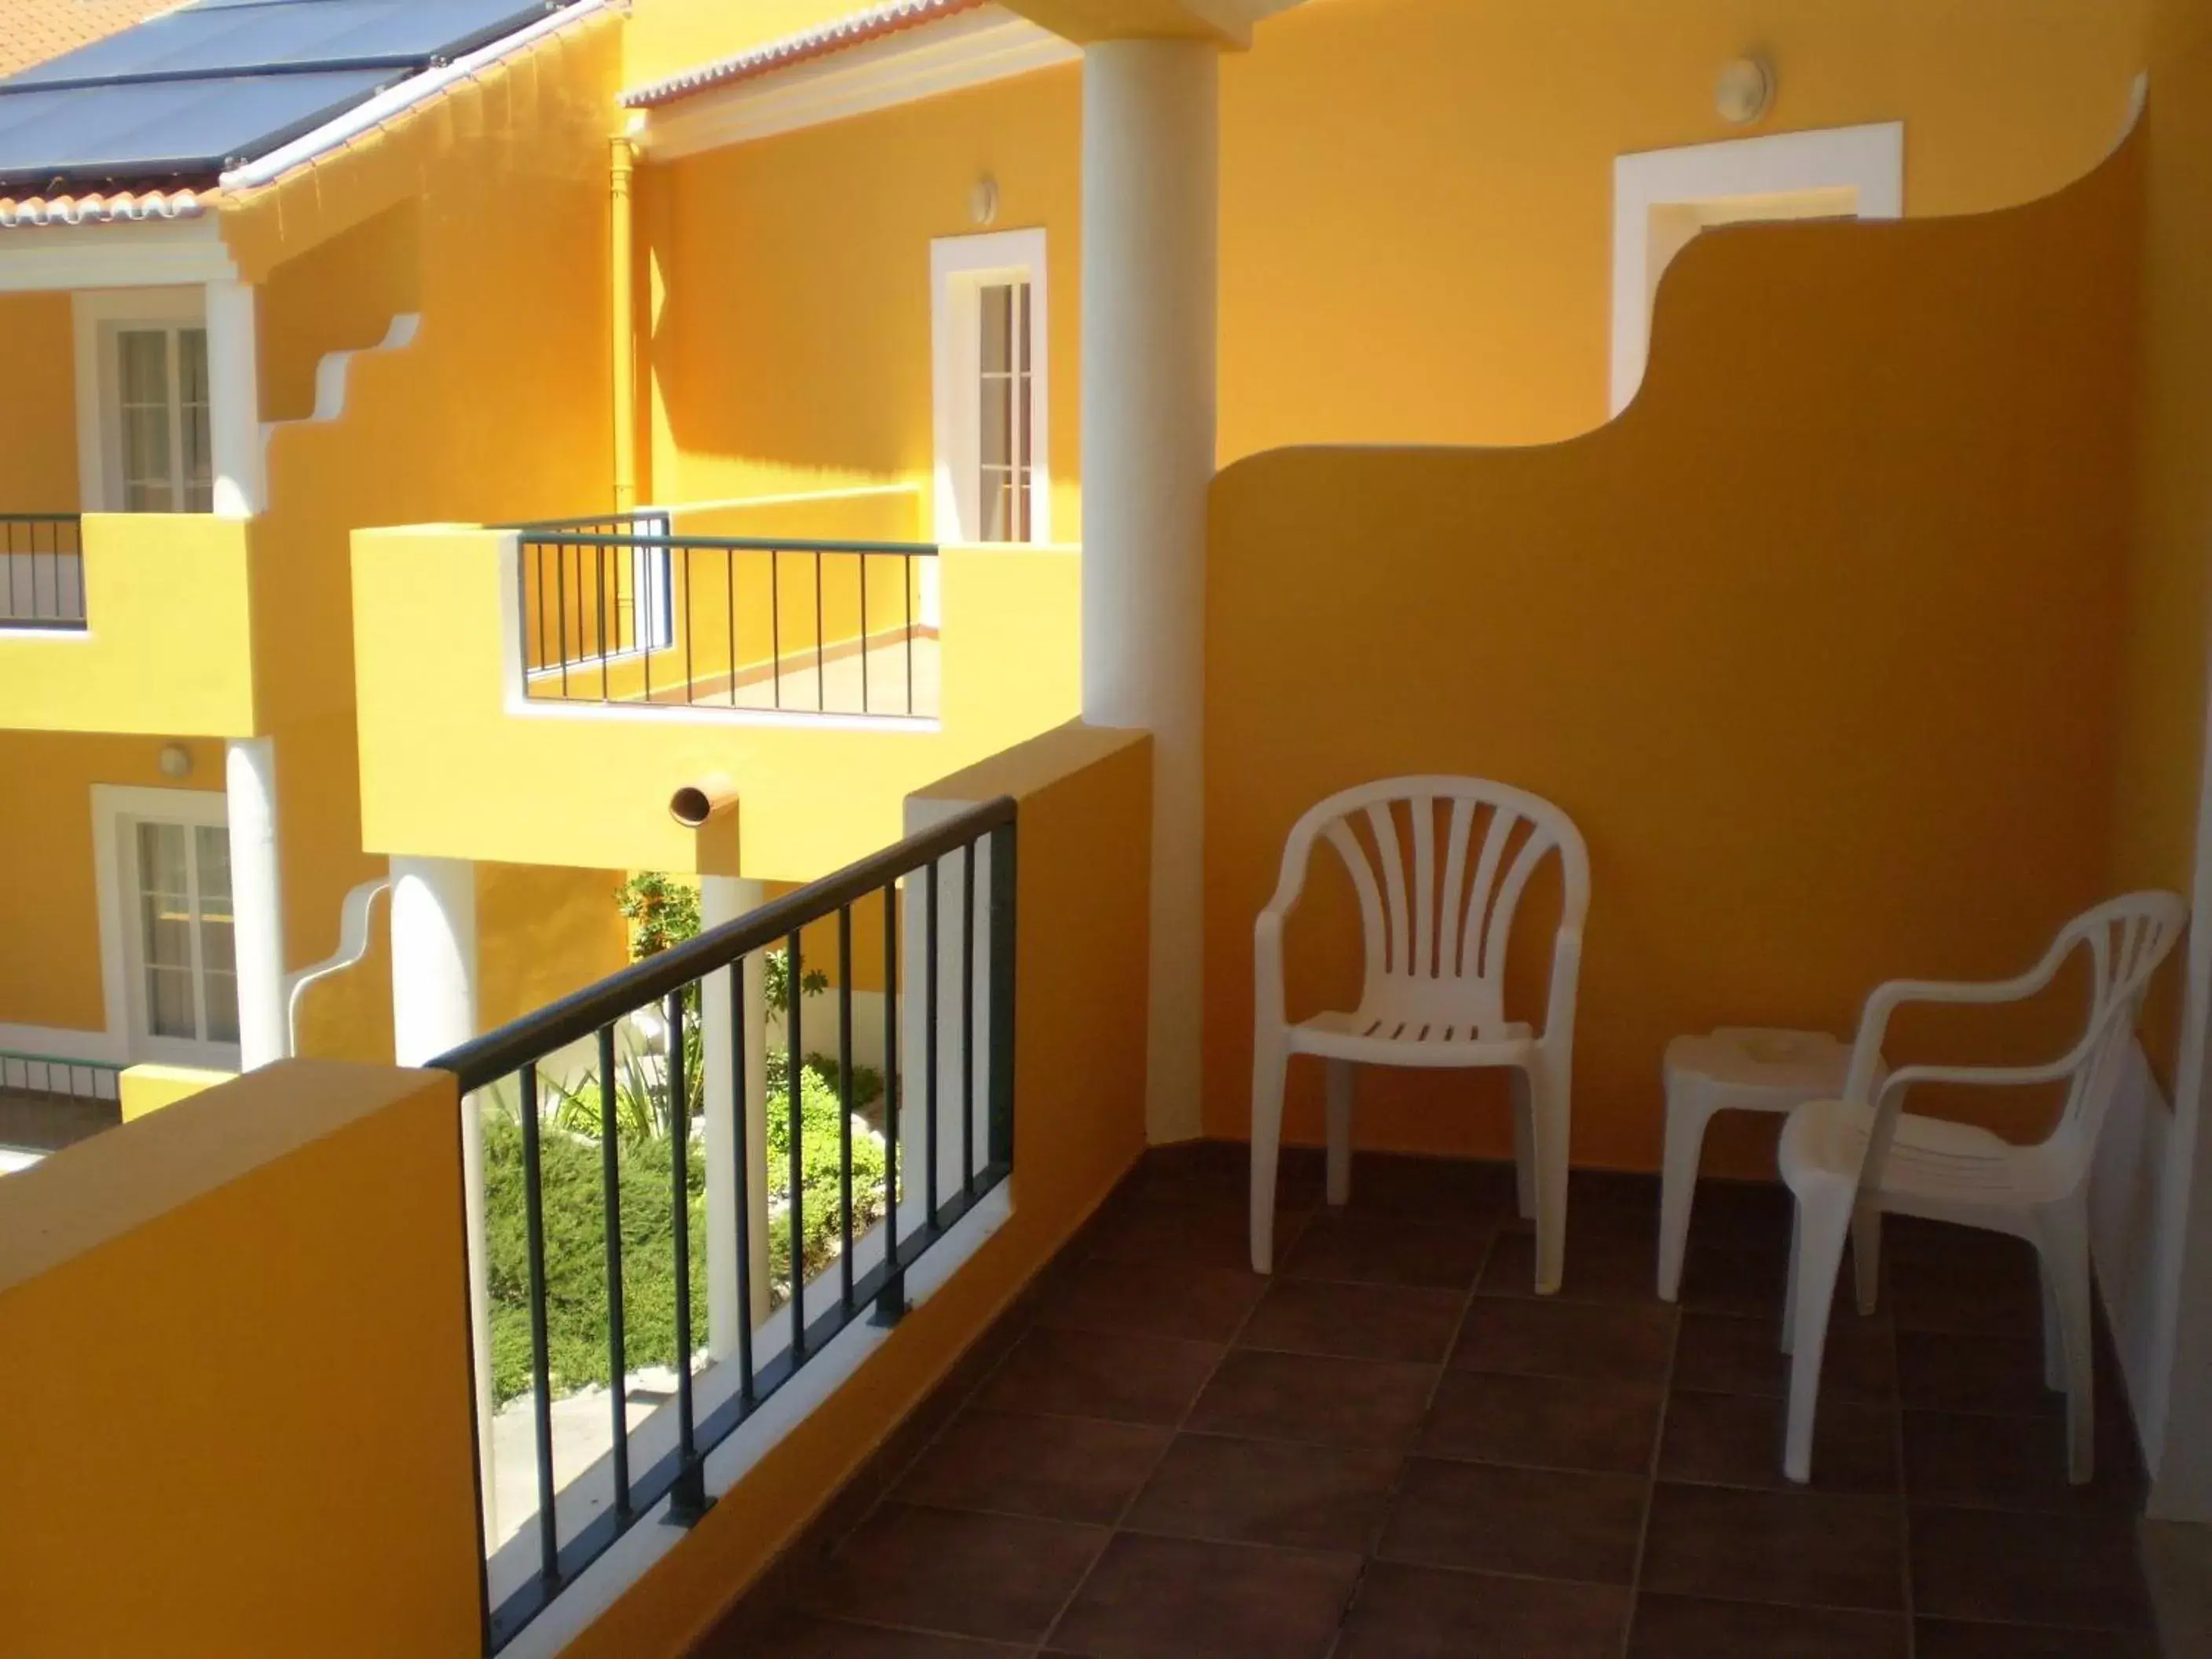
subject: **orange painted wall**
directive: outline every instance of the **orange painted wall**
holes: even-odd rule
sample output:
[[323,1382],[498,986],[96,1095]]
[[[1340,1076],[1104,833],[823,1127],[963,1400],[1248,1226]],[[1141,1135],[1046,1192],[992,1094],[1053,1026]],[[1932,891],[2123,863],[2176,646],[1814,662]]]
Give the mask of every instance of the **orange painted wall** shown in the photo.
[[9,1176],[0,1214],[0,1391],[16,1422],[0,1466],[9,1612],[1,1648],[12,1654],[467,1654],[477,1651],[478,1595],[462,1209],[453,1079],[424,1073],[300,1062],[268,1069],[180,1102]]
[[[1653,1168],[1660,1140],[1659,1056],[1668,1036],[1726,1021],[1850,1029],[1866,990],[1897,974],[1978,977],[2015,971],[2107,883],[2110,789],[2124,610],[2142,153],[2137,148],[2047,202],[1989,216],[1898,224],[1749,227],[1701,238],[1666,278],[1645,391],[1619,422],[1569,444],[1521,450],[1291,450],[1232,466],[1214,485],[1207,605],[1206,1128],[1241,1136],[1249,1113],[1251,930],[1297,814],[1335,787],[1398,771],[1462,771],[1507,779],[1557,800],[1588,836],[1594,872],[1577,1036],[1574,1156],[1581,1164]],[[1506,1145],[1504,1108],[1472,1112],[1474,1085],[1399,1073],[1363,1079],[1363,1144],[1498,1152]],[[1323,898],[1290,932],[1293,1015],[1356,975],[1357,935],[1346,905]],[[1297,1079],[1291,1132],[1317,1139],[1317,1077]],[[1976,1044],[1992,1050],[2051,1035],[2033,1018]]]
[[0,294],[0,337],[8,343],[9,363],[8,394],[0,399],[0,512],[71,512],[79,508],[76,428],[72,311],[69,295],[55,293]]
[[[2207,191],[2203,158],[2212,152],[2212,9],[2175,3],[2158,6],[2142,137],[2146,185],[2139,379],[2136,408],[2136,535],[2130,555],[2113,834],[2115,886],[2160,885],[2187,893],[2192,878],[2206,694],[2207,562],[2212,556],[2212,495],[2205,483],[2212,442],[2212,316],[2205,304],[2206,273],[2212,270],[2212,191]],[[2155,982],[2146,1019],[2145,1047],[2160,1081],[2171,1093],[2180,1039],[2179,953]]]
[[904,482],[929,489],[933,469],[929,250],[932,238],[974,234],[967,193],[980,176],[996,178],[1001,199],[994,231],[1042,226],[1047,230],[1050,450],[1054,534],[1073,540],[1080,514],[1077,495],[1080,74],[1073,65],[639,171],[640,226],[651,273],[639,292],[649,294],[651,499],[672,502]]
[[[1786,0],[1319,0],[1261,23],[1252,52],[1223,60],[1221,453],[1224,461],[1283,445],[1306,442],[1524,443],[1558,441],[1605,419],[1608,368],[1613,160],[1618,154],[1778,131],[1900,119],[1905,123],[1905,211],[1913,216],[1984,210],[2037,198],[2090,169],[2120,131],[2131,77],[2143,66],[2142,0],[1856,0],[1850,5]],[[1754,49],[1773,63],[1779,87],[1773,111],[1753,129],[1731,128],[1714,113],[1711,88],[1722,64]]]
[[884,1347],[709,1511],[683,1543],[565,1651],[579,1659],[683,1652],[818,1510],[1102,1201],[1143,1150],[1143,1087],[1141,1045],[1098,1043],[1099,1031],[1140,1030],[1145,1003],[1150,769],[1148,738],[1069,725],[921,792],[928,797],[976,803],[1011,793],[1019,802],[1016,1162],[1012,1219],[939,1291],[906,1317]]

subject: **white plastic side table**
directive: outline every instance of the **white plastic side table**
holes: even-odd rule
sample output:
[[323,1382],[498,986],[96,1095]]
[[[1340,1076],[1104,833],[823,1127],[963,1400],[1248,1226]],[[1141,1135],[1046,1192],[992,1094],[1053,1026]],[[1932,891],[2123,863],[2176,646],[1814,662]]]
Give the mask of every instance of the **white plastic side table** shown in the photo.
[[1765,1028],[1719,1028],[1708,1035],[1679,1036],[1668,1044],[1663,1063],[1666,1113],[1657,1289],[1663,1301],[1677,1301],[1704,1137],[1712,1116],[1725,1109],[1785,1114],[1810,1101],[1838,1098],[1844,1089],[1851,1051],[1850,1045],[1826,1033]]

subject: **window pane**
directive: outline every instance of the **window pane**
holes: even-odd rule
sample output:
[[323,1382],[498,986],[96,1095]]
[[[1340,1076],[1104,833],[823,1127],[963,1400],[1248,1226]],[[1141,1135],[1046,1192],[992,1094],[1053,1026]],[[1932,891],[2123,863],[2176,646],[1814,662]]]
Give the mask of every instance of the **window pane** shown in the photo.
[[981,367],[985,374],[1006,373],[1012,366],[1010,351],[1012,288],[1006,284],[993,284],[981,288]]
[[1018,307],[1013,326],[1016,348],[1015,355],[1020,368],[1026,374],[1031,366],[1030,317],[1030,285],[1025,282],[1017,285]]
[[1012,539],[1010,473],[1005,469],[986,469],[981,472],[980,500],[982,521],[978,539],[987,542],[1000,542]]
[[149,1032],[156,1036],[192,1038],[198,1036],[193,1009],[191,930],[192,921],[184,828],[177,824],[143,823],[135,826],[139,868],[142,950],[146,975],[146,1004]]
[[187,511],[210,511],[212,507],[212,466],[206,332],[202,329],[185,329],[178,335],[185,494],[184,509]]
[[207,1024],[207,1041],[234,1043],[238,1040],[234,921],[227,830],[220,826],[198,826],[194,830],[199,884],[198,909],[204,999]]
[[198,826],[195,831],[203,911],[217,910],[228,917],[231,896],[227,828],[221,826]]
[[130,511],[164,511],[174,508],[174,489],[170,447],[171,397],[167,331],[160,330],[125,330],[116,336],[125,508]]
[[979,459],[985,470],[1008,465],[1012,462],[1011,400],[1014,383],[1007,379],[985,377],[981,386],[981,422]]

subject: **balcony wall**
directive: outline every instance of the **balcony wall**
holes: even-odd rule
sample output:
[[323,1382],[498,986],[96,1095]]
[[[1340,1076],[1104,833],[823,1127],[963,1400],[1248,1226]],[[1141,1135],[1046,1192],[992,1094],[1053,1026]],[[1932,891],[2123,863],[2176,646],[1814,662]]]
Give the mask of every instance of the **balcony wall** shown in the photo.
[[222,1085],[9,1176],[0,1213],[0,1388],[11,1425],[0,1467],[8,1608],[0,1647],[11,1653],[272,1653],[469,1655],[478,1650],[477,1554],[460,1182],[453,1079],[437,1074],[295,1061]]
[[258,733],[250,577],[252,530],[247,523],[202,514],[88,514],[82,521],[82,574],[87,626],[82,630],[0,629],[0,726],[30,731],[240,738]]
[[[1468,772],[1533,788],[1565,808],[1589,841],[1593,879],[1576,1039],[1575,1161],[1649,1170],[1660,1149],[1662,1051],[1671,1036],[1720,1024],[1781,1024],[1848,1031],[1870,986],[1894,975],[1982,977],[2019,970],[2070,915],[2111,888],[2110,819],[2130,507],[2130,440],[2142,155],[2131,144],[2087,179],[2043,203],[1978,218],[1742,228],[1700,237],[1664,280],[1644,390],[1618,422],[1577,441],[1524,450],[1311,449],[1274,452],[1231,467],[1214,485],[1207,600],[1206,1125],[1214,1134],[1245,1133],[1252,1018],[1251,931],[1297,815],[1337,787],[1401,772]],[[1504,1098],[1461,1074],[1365,1076],[1357,1133],[1362,1144],[1499,1153],[1509,1144]],[[1357,994],[1358,928],[1347,884],[1331,871],[1290,927],[1293,1014]],[[1960,1032],[1962,1058],[2046,1047],[2080,1007],[2071,1000],[2006,1030]],[[1320,1078],[1293,1069],[1292,1133],[1318,1140]],[[1771,1170],[1755,1143],[1734,1142],[1735,1168]],[[1943,1033],[1905,1032],[1893,1062]],[[1541,1010],[1541,951],[1523,1006]],[[2033,1112],[1997,1127],[2035,1133]]]
[[[1071,718],[1079,707],[1079,557],[1070,550],[948,548],[940,555],[942,714],[935,722],[763,714],[523,699],[516,544],[511,534],[446,526],[356,534],[354,602],[365,844],[374,851],[546,865],[706,872],[790,880],[819,876],[899,836],[902,797],[921,785]],[[679,829],[668,816],[672,792],[714,772],[736,781],[738,808],[697,833]]]

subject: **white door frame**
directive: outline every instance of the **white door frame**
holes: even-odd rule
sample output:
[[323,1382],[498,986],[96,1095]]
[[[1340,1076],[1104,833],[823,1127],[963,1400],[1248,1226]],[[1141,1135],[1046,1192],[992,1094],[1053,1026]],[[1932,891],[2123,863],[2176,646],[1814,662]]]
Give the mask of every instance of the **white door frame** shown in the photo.
[[235,1071],[240,1067],[239,1046],[148,1035],[143,982],[133,970],[138,958],[134,939],[132,908],[137,889],[135,851],[126,833],[129,824],[145,818],[198,827],[228,827],[228,795],[221,791],[96,785],[92,787],[92,811],[104,1002],[108,1031],[125,1063],[153,1061]]
[[1849,186],[1857,191],[1857,217],[1890,220],[1903,216],[1904,125],[1893,122],[1779,134],[1624,155],[1614,159],[1612,356],[1609,416],[1616,416],[1632,400],[1644,376],[1650,337],[1649,225],[1653,207]]

